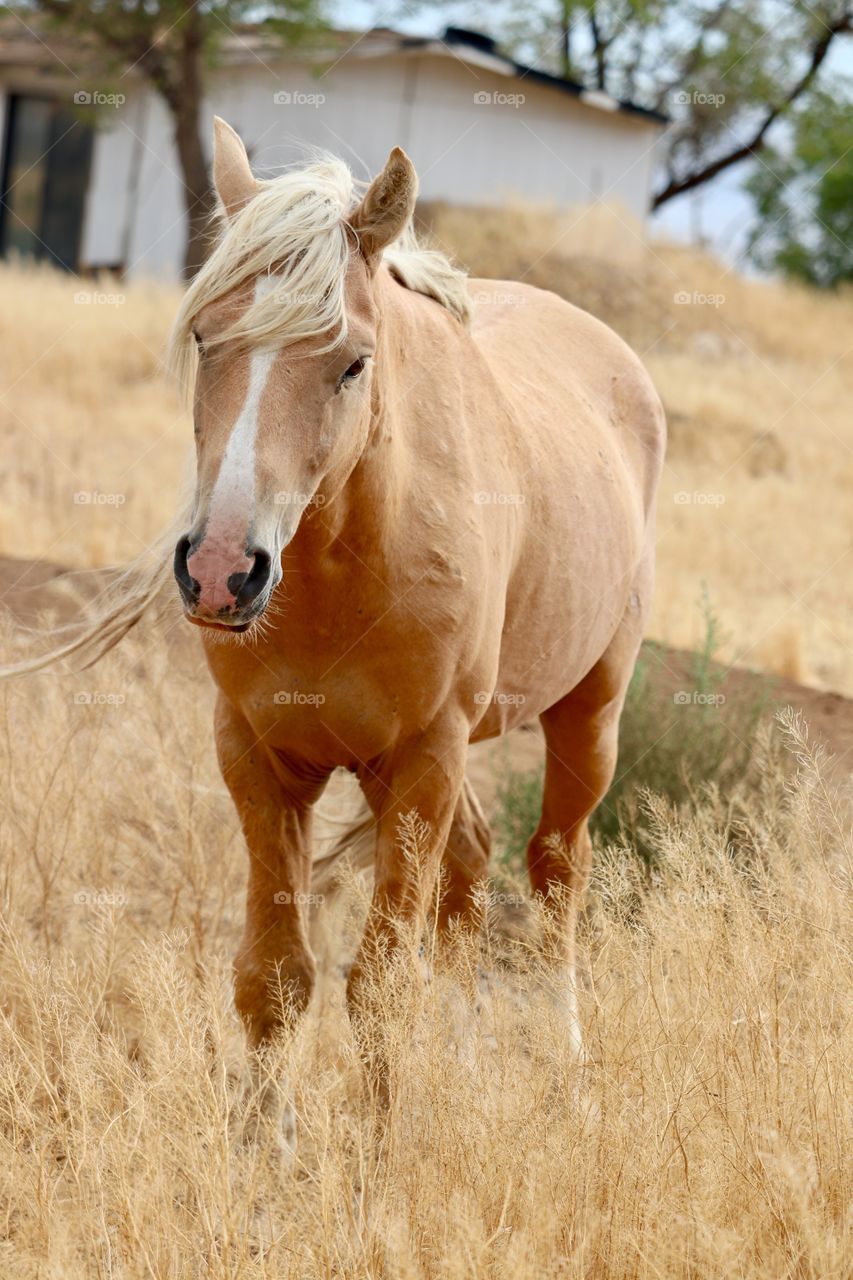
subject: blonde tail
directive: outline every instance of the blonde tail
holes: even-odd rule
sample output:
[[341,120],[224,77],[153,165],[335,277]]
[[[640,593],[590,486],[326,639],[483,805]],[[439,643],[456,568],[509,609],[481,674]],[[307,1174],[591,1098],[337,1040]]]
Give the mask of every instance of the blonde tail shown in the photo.
[[[172,575],[172,553],[176,540],[186,528],[189,518],[188,503],[155,543],[140,557],[123,567],[110,571],[111,579],[85,608],[81,621],[55,627],[50,633],[53,644],[47,651],[19,661],[0,664],[0,679],[63,667],[73,659],[73,670],[84,670],[96,663],[131,631],[146,614],[160,612],[175,598],[177,590]],[[90,577],[94,571],[62,575],[66,579]]]

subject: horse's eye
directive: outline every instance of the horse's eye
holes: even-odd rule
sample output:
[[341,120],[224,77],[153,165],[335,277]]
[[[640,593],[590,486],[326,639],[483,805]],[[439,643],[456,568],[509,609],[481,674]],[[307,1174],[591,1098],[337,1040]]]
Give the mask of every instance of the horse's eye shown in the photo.
[[205,351],[204,342],[200,335],[193,329],[193,337],[194,337],[199,355],[203,355]]
[[341,378],[339,386],[342,386],[356,379],[363,371],[366,366],[366,358],[358,358],[352,363],[344,373]]

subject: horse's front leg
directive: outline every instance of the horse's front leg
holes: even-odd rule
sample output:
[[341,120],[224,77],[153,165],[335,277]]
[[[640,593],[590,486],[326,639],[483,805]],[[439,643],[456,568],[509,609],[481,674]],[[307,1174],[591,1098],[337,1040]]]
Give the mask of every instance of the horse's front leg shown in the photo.
[[349,976],[347,993],[350,1016],[373,1082],[381,1096],[387,1096],[387,1065],[381,1045],[375,1042],[377,1015],[381,1016],[374,999],[381,994],[381,968],[396,957],[406,962],[406,948],[414,971],[417,961],[417,945],[436,886],[439,868],[464,780],[469,726],[453,721],[403,743],[376,766],[361,773],[362,786],[378,821],[374,889],[362,940]]
[[311,818],[313,805],[322,791],[328,776],[288,765],[272,757],[245,720],[220,697],[216,715],[216,741],[221,772],[237,809],[250,857],[244,932],[235,961],[235,1004],[245,1024],[250,1045],[259,1049],[281,1029],[288,1029],[309,1002],[315,981],[315,961],[309,944],[307,907],[311,875]]

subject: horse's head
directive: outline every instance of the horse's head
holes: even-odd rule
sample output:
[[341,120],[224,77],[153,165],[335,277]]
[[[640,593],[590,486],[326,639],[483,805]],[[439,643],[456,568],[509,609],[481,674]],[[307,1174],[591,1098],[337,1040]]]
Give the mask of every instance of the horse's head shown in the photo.
[[192,524],[175,549],[174,571],[189,619],[201,625],[242,632],[262,614],[282,576],[281,556],[308,508],[315,507],[347,477],[368,439],[377,321],[372,282],[383,250],[410,223],[416,192],[416,176],[409,160],[399,149],[353,209],[350,174],[341,162],[330,161],[267,183],[254,179],[243,143],[225,122],[216,120],[214,178],[226,221],[225,234],[186,294],[173,334],[173,351],[186,372],[194,343],[198,354],[195,381],[194,416],[197,457],[197,483]]

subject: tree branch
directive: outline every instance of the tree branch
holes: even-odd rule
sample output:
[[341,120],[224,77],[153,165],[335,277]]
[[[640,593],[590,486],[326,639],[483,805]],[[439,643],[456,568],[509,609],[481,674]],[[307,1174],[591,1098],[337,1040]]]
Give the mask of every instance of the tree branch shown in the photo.
[[653,108],[660,111],[665,110],[666,101],[672,91],[685,84],[696,71],[700,64],[705,46],[705,37],[708,32],[720,26],[727,12],[731,6],[732,0],[722,0],[717,7],[707,12],[698,26],[696,38],[686,53],[676,73],[667,81],[661,84],[652,103]]
[[778,118],[808,89],[825,59],[835,36],[853,31],[853,18],[847,10],[823,34],[813,45],[808,67],[800,78],[780,102],[770,108],[748,142],[738,146],[729,152],[681,177],[671,177],[668,183],[654,196],[651,207],[653,212],[670,200],[709,181],[720,173],[747,158],[754,155],[764,147],[768,131]]
[[604,37],[599,26],[594,3],[588,9],[588,18],[593,47],[593,54],[596,66],[596,88],[602,91],[607,91],[607,53],[611,40]]
[[38,7],[53,17],[69,24],[75,23],[82,34],[92,36],[110,51],[132,66],[138,66],[174,110],[180,94],[180,81],[170,75],[167,63],[156,43],[156,32],[153,21],[147,31],[135,31],[124,36],[118,31],[109,11],[98,12],[88,6],[78,17],[74,5],[67,0],[39,0]]

